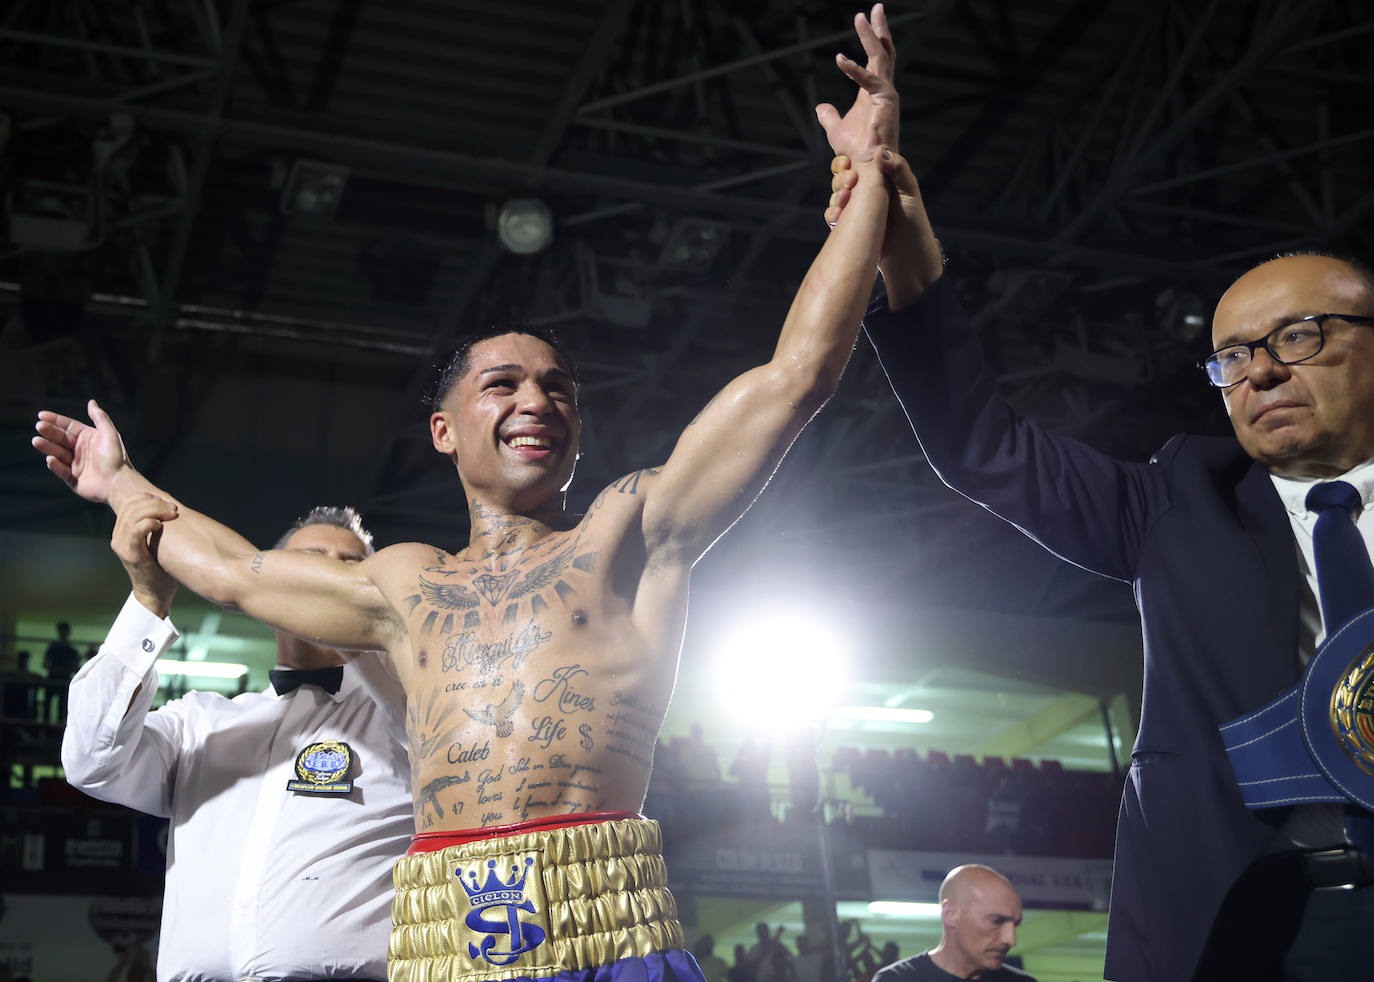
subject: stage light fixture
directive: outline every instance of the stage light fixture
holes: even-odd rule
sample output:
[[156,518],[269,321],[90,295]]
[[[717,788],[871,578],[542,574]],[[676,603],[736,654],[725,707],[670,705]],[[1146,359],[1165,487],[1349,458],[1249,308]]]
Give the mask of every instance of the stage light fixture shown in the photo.
[[721,223],[704,219],[688,218],[677,222],[667,234],[660,257],[660,263],[663,267],[680,272],[702,272],[709,269],[728,239],[729,227]]
[[517,198],[508,200],[501,206],[497,218],[497,232],[500,243],[509,252],[519,255],[526,255],[539,252],[548,247],[553,239],[553,214],[543,201],[533,198]]
[[288,216],[328,220],[335,216],[350,174],[349,168],[317,161],[295,160],[281,195],[280,204],[281,211]]

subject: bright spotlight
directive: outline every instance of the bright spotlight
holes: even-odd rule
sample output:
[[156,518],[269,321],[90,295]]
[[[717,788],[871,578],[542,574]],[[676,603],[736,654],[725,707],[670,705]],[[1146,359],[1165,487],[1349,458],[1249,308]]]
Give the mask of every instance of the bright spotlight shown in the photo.
[[941,905],[936,903],[901,902],[892,901],[873,901],[868,904],[869,913],[880,916],[912,918],[939,918],[941,914]]
[[824,725],[830,711],[847,690],[849,654],[847,641],[834,626],[809,611],[781,611],[752,617],[723,632],[716,653],[716,698],[723,712],[746,728],[773,734]]

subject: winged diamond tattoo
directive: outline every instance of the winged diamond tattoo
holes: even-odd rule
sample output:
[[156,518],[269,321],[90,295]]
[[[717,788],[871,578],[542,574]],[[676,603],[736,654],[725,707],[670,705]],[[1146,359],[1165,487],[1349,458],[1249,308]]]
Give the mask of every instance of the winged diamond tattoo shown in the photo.
[[476,608],[479,604],[479,598],[466,587],[459,584],[437,583],[428,580],[422,576],[419,580],[420,592],[424,601],[440,608],[454,610],[464,610]]

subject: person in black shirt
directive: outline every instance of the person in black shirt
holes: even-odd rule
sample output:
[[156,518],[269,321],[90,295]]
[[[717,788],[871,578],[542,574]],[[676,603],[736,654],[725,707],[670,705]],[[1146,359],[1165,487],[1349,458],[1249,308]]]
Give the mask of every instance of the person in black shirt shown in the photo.
[[79,651],[69,643],[71,628],[65,620],[56,625],[59,639],[49,644],[44,655],[44,668],[47,674],[48,686],[47,698],[53,723],[64,723],[66,718],[67,689],[79,666],[80,658]]
[[884,967],[874,977],[873,982],[948,982],[954,980],[976,979],[980,982],[1034,981],[1033,977],[1003,963],[1016,941],[1016,930],[1022,920],[1022,906],[1017,892],[1008,880],[989,867],[971,864],[951,869],[939,889],[942,929],[940,943],[929,951]]

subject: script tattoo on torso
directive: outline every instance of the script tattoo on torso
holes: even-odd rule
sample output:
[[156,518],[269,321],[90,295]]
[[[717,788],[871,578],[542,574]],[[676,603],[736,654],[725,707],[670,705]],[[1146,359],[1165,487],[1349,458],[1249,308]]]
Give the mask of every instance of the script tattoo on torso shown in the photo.
[[621,533],[588,531],[618,513],[602,510],[616,495],[639,495],[646,471],[625,476],[604,490],[577,526],[516,546],[527,518],[483,515],[483,532],[457,557],[435,549],[433,562],[420,568],[400,605],[409,620],[418,684],[413,686],[408,723],[414,767],[417,827],[472,827],[518,821],[537,816],[617,807],[644,790],[661,713],[656,694],[647,705],[635,696],[646,678],[664,678],[638,673],[642,652],[619,604],[607,602],[609,568],[602,568],[598,550],[611,549]]

